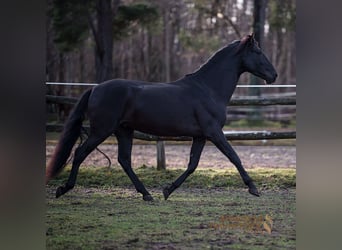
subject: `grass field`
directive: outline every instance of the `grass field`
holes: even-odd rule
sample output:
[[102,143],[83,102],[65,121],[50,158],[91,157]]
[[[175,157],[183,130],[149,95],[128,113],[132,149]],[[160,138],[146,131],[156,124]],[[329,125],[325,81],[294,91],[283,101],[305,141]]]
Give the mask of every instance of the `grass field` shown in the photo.
[[67,177],[69,168],[47,186],[46,199],[46,243],[47,249],[295,249],[296,234],[295,229],[295,198],[296,176],[295,169],[252,169],[248,171],[261,192],[261,197],[254,197],[248,193],[235,169],[229,170],[198,170],[185,181],[183,185],[172,194],[166,202],[163,198],[161,189],[181,174],[183,170],[174,170],[158,171],[154,168],[144,166],[135,170],[154,198],[154,202],[144,202],[141,195],[136,192],[130,181],[121,168],[117,167],[113,168],[88,167],[80,169],[77,185],[73,190],[58,199],[54,198],[55,188],[64,182]]

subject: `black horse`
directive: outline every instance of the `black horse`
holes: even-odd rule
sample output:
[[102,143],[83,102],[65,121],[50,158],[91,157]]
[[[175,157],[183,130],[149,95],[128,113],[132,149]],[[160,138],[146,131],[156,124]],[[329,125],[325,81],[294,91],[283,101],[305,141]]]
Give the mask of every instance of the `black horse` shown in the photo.
[[252,35],[248,35],[240,41],[235,41],[218,51],[203,65],[196,71],[174,82],[153,84],[148,82],[117,79],[104,82],[86,91],[72,111],[66,123],[60,139],[46,171],[46,183],[63,169],[75,143],[80,135],[85,112],[87,112],[90,123],[90,133],[86,141],[75,150],[70,176],[65,185],[58,187],[55,197],[59,197],[74,187],[79,167],[85,158],[101,143],[110,135],[115,134],[118,142],[118,161],[135,186],[136,190],[142,194],[145,201],[154,200],[132,169],[131,162],[132,139],[134,130],[160,136],[189,136],[193,138],[188,169],[173,183],[162,191],[166,200],[172,192],[182,184],[185,180],[197,167],[201,153],[206,141],[209,140],[235,165],[251,194],[259,196],[259,193],[252,180],[244,169],[238,156],[226,139],[222,131],[226,118],[226,105],[230,99],[236,87],[238,79],[243,72],[249,72],[265,80],[268,84],[274,82],[277,76],[275,69],[263,53]]

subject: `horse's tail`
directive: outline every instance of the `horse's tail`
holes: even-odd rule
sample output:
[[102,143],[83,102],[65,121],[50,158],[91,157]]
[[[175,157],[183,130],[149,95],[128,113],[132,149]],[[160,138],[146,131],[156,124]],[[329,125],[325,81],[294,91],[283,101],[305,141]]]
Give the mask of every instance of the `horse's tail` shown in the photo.
[[80,135],[86,109],[87,109],[88,101],[91,91],[90,89],[84,93],[80,99],[71,112],[64,126],[61,136],[53,154],[50,160],[46,169],[46,184],[51,179],[57,175],[65,166],[68,158],[69,157],[73,147]]

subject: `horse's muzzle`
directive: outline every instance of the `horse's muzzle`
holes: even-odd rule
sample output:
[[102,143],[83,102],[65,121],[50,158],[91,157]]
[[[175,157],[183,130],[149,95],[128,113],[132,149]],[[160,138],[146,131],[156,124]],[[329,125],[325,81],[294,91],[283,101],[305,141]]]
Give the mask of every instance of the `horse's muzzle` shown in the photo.
[[271,83],[275,82],[276,79],[278,75],[277,74],[276,72],[274,75],[274,76],[266,80],[267,85],[268,84],[273,84]]

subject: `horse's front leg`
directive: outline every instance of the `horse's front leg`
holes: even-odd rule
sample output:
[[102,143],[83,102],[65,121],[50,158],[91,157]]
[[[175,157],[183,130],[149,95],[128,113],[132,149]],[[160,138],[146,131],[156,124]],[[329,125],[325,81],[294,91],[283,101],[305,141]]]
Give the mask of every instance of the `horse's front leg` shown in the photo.
[[208,137],[223,154],[235,165],[241,176],[245,184],[249,187],[249,191],[252,195],[259,196],[259,193],[253,181],[244,168],[239,157],[232,147],[227,141],[221,129],[222,128],[217,127],[216,129],[211,130]]
[[177,179],[177,180],[168,187],[163,188],[163,192],[165,200],[167,200],[170,194],[183,183],[188,176],[193,173],[198,165],[201,153],[205,144],[206,140],[205,138],[194,138],[193,141],[190,154],[190,158],[187,170],[180,176]]
[[120,128],[119,130],[115,132],[118,142],[118,160],[121,165],[128,176],[134,185],[137,191],[143,195],[143,200],[147,201],[151,201],[154,199],[153,198],[139,179],[134,172],[131,165],[132,139],[133,141],[133,130]]

